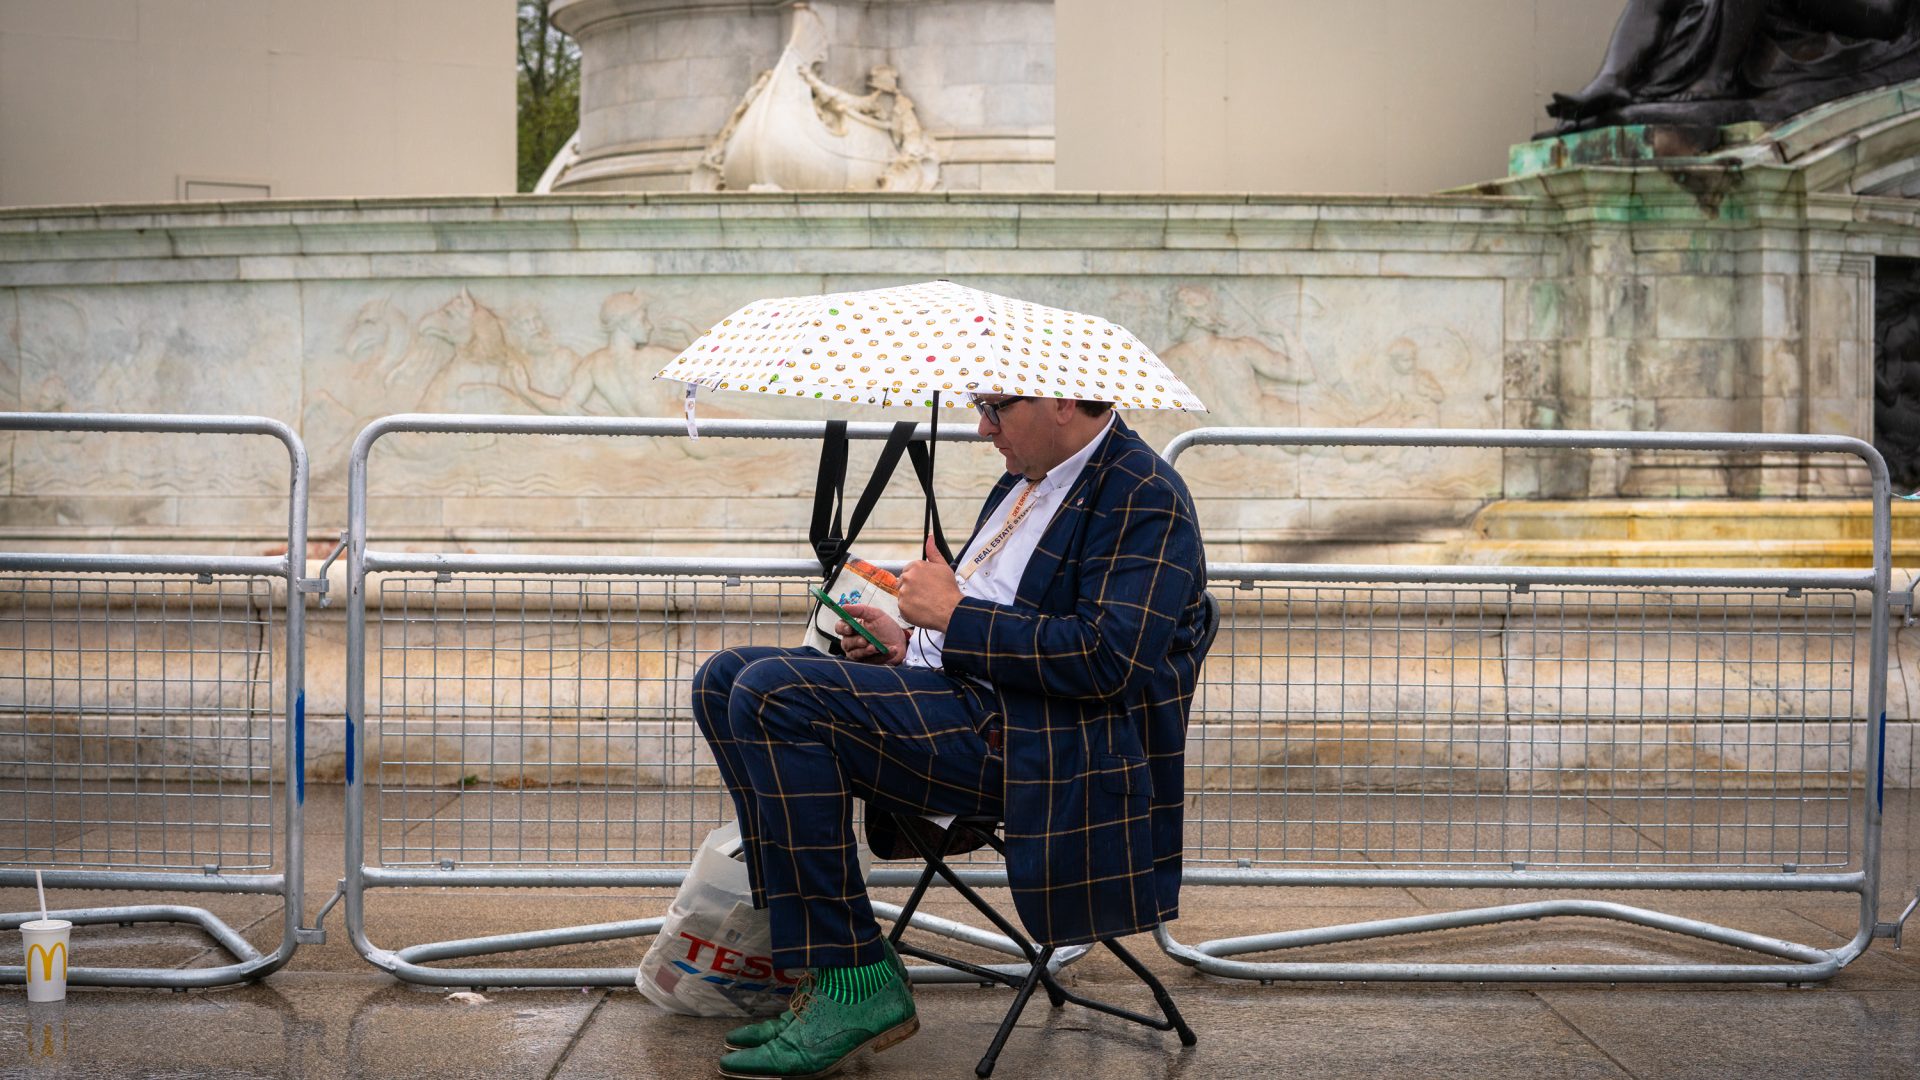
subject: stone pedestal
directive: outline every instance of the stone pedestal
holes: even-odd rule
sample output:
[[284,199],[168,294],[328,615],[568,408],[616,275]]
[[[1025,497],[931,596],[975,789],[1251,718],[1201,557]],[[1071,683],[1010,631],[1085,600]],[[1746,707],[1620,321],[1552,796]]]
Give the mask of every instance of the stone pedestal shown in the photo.
[[[759,74],[774,64],[788,38],[792,0],[554,0],[553,21],[578,41],[582,55],[581,124],[577,156],[552,183],[555,193],[688,190],[693,168]],[[810,9],[824,21],[829,39],[824,81],[859,93],[872,66],[884,63],[895,69],[939,155],[944,190],[1045,191],[1053,188],[1054,152],[1053,0],[814,0]]]

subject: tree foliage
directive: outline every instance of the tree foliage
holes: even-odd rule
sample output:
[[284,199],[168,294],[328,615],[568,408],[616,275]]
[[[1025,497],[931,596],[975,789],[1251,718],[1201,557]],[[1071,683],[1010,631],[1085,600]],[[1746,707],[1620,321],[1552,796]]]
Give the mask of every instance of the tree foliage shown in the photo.
[[518,191],[531,191],[551,161],[579,125],[580,56],[576,44],[552,25],[549,16],[550,0],[518,0]]

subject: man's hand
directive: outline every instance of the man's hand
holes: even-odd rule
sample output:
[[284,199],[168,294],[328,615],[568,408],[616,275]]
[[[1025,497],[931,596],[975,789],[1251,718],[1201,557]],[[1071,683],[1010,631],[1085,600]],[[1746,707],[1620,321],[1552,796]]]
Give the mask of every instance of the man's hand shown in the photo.
[[953,571],[940,554],[930,534],[926,539],[924,560],[908,564],[900,575],[899,601],[902,619],[914,626],[944,633],[951,615],[962,596]]
[[906,629],[886,613],[868,605],[860,604],[847,604],[844,609],[847,613],[855,617],[866,629],[887,646],[888,654],[882,658],[869,642],[843,620],[837,623],[840,634],[840,644],[846,657],[855,661],[869,662],[880,660],[889,665],[897,665],[905,659],[907,635]]

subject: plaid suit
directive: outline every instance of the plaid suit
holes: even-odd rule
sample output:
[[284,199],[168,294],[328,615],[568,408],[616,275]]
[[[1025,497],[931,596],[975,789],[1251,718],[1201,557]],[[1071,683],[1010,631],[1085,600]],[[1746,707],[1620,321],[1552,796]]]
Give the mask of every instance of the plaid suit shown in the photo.
[[[756,903],[770,906],[776,965],[782,968],[876,963],[884,954],[853,854],[851,796],[868,800],[870,827],[893,813],[1000,813],[1005,819],[1010,884],[1021,921],[1041,944],[1063,945],[1143,931],[1176,916],[1181,863],[1184,729],[1198,673],[1205,563],[1192,504],[1182,479],[1117,417],[1039,541],[1011,606],[963,597],[947,626],[942,671],[855,663],[801,649],[747,648],[716,653],[695,676],[694,713],[732,794],[751,856]],[[1005,728],[1004,760],[978,734],[995,721]],[[981,522],[1019,478],[1008,473],[982,506]],[[958,675],[986,678],[991,690]]]
[[[1046,530],[1024,573],[1011,607],[963,597],[946,630],[942,664],[947,673],[987,678],[1005,721],[1005,830],[1009,882],[1023,925],[1043,944],[1065,945],[1139,932],[1176,917],[1183,841],[1184,747],[1187,710],[1197,683],[1203,625],[1204,555],[1191,497],[1177,472],[1118,419]],[[1008,474],[986,501],[991,508],[1018,479]]]

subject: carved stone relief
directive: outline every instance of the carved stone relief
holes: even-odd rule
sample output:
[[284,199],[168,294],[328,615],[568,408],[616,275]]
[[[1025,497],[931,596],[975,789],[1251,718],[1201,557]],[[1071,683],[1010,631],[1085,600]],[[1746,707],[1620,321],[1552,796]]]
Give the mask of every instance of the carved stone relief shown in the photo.
[[1313,381],[1313,373],[1296,334],[1273,313],[1256,309],[1237,288],[1226,285],[1191,283],[1174,287],[1169,307],[1171,344],[1159,353],[1174,370],[1209,380],[1212,390],[1204,396],[1218,424],[1299,423],[1302,388]]
[[[1205,417],[1134,413],[1127,419],[1157,445],[1194,426],[1369,427],[1498,427],[1502,371],[1502,303],[1497,283],[1266,278],[1237,280],[1177,279],[1156,288],[1075,286],[1073,300],[1092,310],[1139,313],[1120,316],[1161,353],[1210,407]],[[1480,500],[1497,496],[1501,482],[1500,456],[1494,450],[1420,451],[1380,447],[1294,448],[1198,448],[1179,463],[1201,505],[1202,523],[1224,538],[1243,528],[1249,537],[1308,536],[1346,528],[1357,535],[1456,525]],[[1246,555],[1287,557],[1287,550],[1262,548]]]
[[[345,288],[312,286],[309,310],[326,319],[333,310],[345,313],[332,332],[317,327],[322,344],[310,358],[305,436],[313,450],[316,491],[331,492],[343,488],[345,456],[360,427],[380,416],[398,412],[423,412],[678,417],[683,388],[651,377],[698,333],[690,320],[663,311],[657,298],[645,287],[606,293],[599,283],[579,282],[515,288],[505,303],[480,285],[416,284],[364,301]],[[394,437],[375,452],[393,455],[389,480],[407,490],[436,496],[508,494],[516,485],[590,495],[696,490],[713,476],[634,468],[632,450],[601,440],[572,444],[533,441],[508,453],[477,460],[447,453],[448,442]],[[722,458],[736,469],[742,458],[707,444],[672,438],[661,445],[684,465]],[[702,398],[699,415],[710,419],[736,415],[729,402]],[[456,444],[470,451],[497,444],[497,437],[476,436]]]
[[[296,289],[283,283],[243,285],[203,284],[25,290],[19,293],[18,407],[28,411],[76,412],[250,414],[287,419],[297,413],[300,374],[287,348],[299,337]],[[285,456],[232,451],[240,436],[121,435],[113,437],[52,432],[16,440],[11,493],[58,500],[79,494],[147,499],[223,491],[269,492],[286,489]]]

